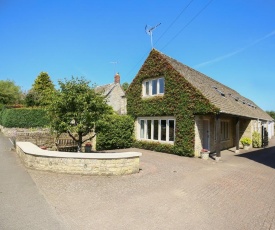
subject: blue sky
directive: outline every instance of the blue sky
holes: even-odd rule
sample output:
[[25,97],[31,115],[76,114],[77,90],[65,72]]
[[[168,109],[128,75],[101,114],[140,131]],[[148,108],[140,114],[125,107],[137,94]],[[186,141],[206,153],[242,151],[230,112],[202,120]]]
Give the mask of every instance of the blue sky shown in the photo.
[[140,0],[136,1],[84,0],[0,0],[0,80],[11,79],[24,90],[29,90],[35,79],[42,70],[48,73],[56,86],[58,81],[73,76],[83,76],[90,81],[99,85],[113,82],[114,73],[119,72],[121,76],[121,81],[130,83],[137,73],[149,53],[151,48],[150,37],[145,31],[145,26],[151,27],[161,23],[153,32],[153,42],[156,49],[181,62],[236,90],[244,96],[252,100],[259,106],[265,110],[275,110],[275,0],[269,0],[166,0]]

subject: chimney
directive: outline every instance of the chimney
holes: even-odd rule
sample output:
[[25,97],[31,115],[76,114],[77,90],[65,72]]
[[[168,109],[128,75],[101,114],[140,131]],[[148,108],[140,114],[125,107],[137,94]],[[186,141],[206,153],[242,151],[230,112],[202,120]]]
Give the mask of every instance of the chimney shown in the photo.
[[114,77],[114,83],[116,83],[120,84],[120,76],[118,72]]

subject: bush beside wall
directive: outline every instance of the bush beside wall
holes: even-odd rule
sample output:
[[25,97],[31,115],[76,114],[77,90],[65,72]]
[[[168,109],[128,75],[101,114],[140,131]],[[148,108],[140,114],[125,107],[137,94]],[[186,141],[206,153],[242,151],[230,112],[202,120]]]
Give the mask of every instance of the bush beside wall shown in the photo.
[[96,144],[96,148],[98,151],[101,150],[116,149],[127,148],[131,147],[133,143],[133,139],[134,121],[130,116],[124,115],[123,116],[117,115],[109,115],[102,120],[97,123],[96,128],[97,137]]
[[1,125],[8,128],[13,127],[23,128],[40,127],[44,127],[48,125],[49,123],[46,113],[47,112],[42,109],[38,108],[22,108],[18,109],[5,109],[0,112],[0,121]]
[[260,148],[262,145],[261,134],[257,132],[253,132],[252,137],[252,146],[255,148]]

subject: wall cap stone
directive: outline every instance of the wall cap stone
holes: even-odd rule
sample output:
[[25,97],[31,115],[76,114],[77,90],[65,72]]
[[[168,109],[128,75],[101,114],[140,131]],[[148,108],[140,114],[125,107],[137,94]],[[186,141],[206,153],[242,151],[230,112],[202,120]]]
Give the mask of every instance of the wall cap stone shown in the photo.
[[142,153],[138,152],[133,152],[113,153],[86,153],[68,152],[52,151],[44,150],[42,149],[30,142],[17,142],[16,144],[21,150],[27,154],[32,155],[38,156],[62,158],[91,159],[120,159],[127,158],[138,157],[142,156]]

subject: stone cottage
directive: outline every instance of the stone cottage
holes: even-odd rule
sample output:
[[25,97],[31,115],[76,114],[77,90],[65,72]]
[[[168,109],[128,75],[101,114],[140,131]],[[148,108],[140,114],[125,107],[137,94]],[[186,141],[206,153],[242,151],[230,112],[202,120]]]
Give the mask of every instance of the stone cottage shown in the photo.
[[135,137],[141,147],[169,152],[180,155],[191,156],[199,156],[202,149],[206,149],[220,157],[220,150],[236,147],[236,151],[239,151],[240,139],[243,137],[248,137],[252,139],[252,132],[260,132],[264,128],[269,131],[269,137],[274,136],[274,122],[272,118],[257,105],[252,101],[244,97],[234,90],[197,71],[154,49],[151,52],[127,90],[127,108],[128,114],[132,115],[135,119]]
[[96,87],[95,90],[97,93],[101,93],[105,96],[107,100],[107,104],[111,106],[116,113],[121,115],[126,114],[126,102],[125,93],[121,86],[120,81],[120,76],[117,72],[114,77],[114,82],[112,83]]

